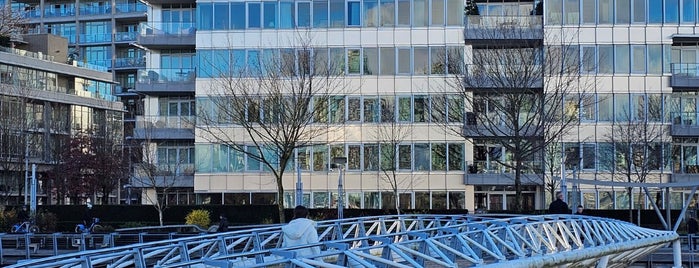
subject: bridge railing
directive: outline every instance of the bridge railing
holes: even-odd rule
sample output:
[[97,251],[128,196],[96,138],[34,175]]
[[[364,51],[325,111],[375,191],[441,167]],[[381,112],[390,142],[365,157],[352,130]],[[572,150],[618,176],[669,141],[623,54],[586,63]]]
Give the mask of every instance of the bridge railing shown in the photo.
[[[281,248],[282,237],[281,225],[217,234],[147,243],[68,254],[45,259],[27,261],[9,267],[60,267],[106,265],[114,267],[178,267],[207,264],[223,267],[262,267],[277,264],[289,264],[317,266],[324,262],[326,267],[367,266],[385,264],[422,267],[428,264],[439,266],[466,266],[499,263],[515,260],[522,261],[533,261],[544,256],[555,255],[566,256],[568,263],[588,264],[604,256],[618,254],[614,261],[624,261],[631,256],[643,255],[678,238],[677,233],[641,228],[625,222],[602,218],[566,215],[534,216],[508,216],[488,215],[484,216],[450,215],[402,215],[396,216],[368,217],[318,222],[319,243],[289,248]],[[321,254],[313,256],[296,256],[296,250],[306,247],[320,247]],[[626,251],[606,249],[612,246]],[[625,254],[628,250],[634,254]]]

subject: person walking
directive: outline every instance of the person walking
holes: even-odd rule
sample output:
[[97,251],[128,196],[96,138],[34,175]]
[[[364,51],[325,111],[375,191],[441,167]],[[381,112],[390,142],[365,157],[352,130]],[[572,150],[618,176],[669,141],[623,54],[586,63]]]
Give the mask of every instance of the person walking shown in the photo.
[[[286,225],[282,227],[283,239],[282,246],[286,248],[311,244],[319,242],[315,221],[307,219],[308,214],[308,210],[306,207],[298,205],[294,210],[294,219]],[[312,256],[320,254],[320,249],[317,245],[312,247],[308,247],[296,249],[297,256]]]
[[570,209],[569,211],[568,204],[564,201],[563,200],[563,193],[558,192],[556,196],[556,200],[551,203],[549,207],[548,212],[551,214],[570,214]]
[[696,237],[696,234],[699,230],[699,222],[694,217],[690,217],[687,223],[688,242],[689,250],[692,251],[696,250],[696,245],[695,241]]
[[222,214],[221,214],[219,218],[220,218],[219,224],[217,230],[217,232],[227,232],[229,223],[226,216]]
[[584,208],[582,205],[578,205],[575,213],[577,215],[585,215]]

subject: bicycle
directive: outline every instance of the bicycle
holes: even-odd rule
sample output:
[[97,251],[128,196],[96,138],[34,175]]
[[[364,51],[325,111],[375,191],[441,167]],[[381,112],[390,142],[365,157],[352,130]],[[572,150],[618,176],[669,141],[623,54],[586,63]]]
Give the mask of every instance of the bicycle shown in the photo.
[[31,221],[25,221],[23,222],[14,224],[11,228],[10,231],[12,233],[38,233],[40,228]]
[[99,224],[100,220],[99,218],[93,218],[91,223],[90,226],[86,226],[86,225],[81,223],[76,225],[75,230],[76,233],[86,233],[99,232],[104,230],[103,226]]

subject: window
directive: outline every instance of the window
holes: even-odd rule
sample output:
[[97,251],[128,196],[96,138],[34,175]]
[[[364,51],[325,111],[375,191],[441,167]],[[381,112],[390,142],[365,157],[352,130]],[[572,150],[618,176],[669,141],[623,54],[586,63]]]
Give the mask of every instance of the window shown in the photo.
[[611,45],[599,45],[598,48],[597,58],[598,60],[598,72],[602,74],[612,74],[614,71],[614,47]]
[[582,145],[582,169],[588,169],[586,170],[595,169],[595,154],[596,156],[595,148],[595,144],[593,143],[586,143]]
[[379,15],[380,17],[380,26],[391,27],[389,26],[394,26],[395,22],[395,11],[396,7],[395,0],[380,0],[380,5],[381,3]]
[[662,58],[662,45],[647,45],[647,74],[662,74],[663,59]]
[[363,13],[363,26],[366,27],[376,27],[380,24],[378,22],[379,17],[378,6],[377,0],[366,0],[362,2],[364,6]]
[[361,17],[360,2],[358,1],[348,1],[347,4],[347,25],[350,26],[360,26],[361,24]]
[[215,3],[214,6],[214,18],[213,16],[214,25],[213,29],[216,30],[227,30],[230,24],[229,21],[229,4],[227,3]]
[[613,15],[613,0],[599,0],[598,5],[598,23],[601,24],[610,24],[612,23]]
[[347,57],[348,73],[351,74],[360,74],[361,68],[361,60],[360,49],[347,49]]
[[197,17],[199,21],[198,22],[197,27],[201,30],[211,30],[213,27],[213,5],[208,3],[204,3],[197,5],[198,13]]
[[277,27],[277,2],[262,2],[264,3],[264,7],[263,28],[269,29],[273,29]]
[[261,16],[262,8],[260,3],[253,3],[251,2],[246,4],[248,4],[248,28],[260,28],[261,26],[262,17]]
[[413,110],[414,118],[414,122],[428,122],[429,110],[428,112],[429,106],[429,101],[427,96],[415,96],[414,99],[414,106]]
[[398,121],[401,122],[410,122],[411,116],[411,97],[405,96],[407,97],[398,97]]
[[446,70],[447,56],[446,51],[446,47],[430,47],[430,74],[445,74]]
[[[397,25],[404,26],[409,26],[410,24],[411,4],[411,0],[397,0],[398,4],[397,19]],[[420,11],[424,14],[423,17],[424,21],[423,24],[415,24],[412,26],[426,26],[427,22],[428,7],[426,5],[425,8]],[[415,2],[420,1],[418,0]]]
[[629,46],[627,45],[615,45],[615,58],[614,56],[615,64],[615,69],[614,73],[624,74],[628,74],[629,72],[630,57],[629,52]]
[[632,51],[632,73],[637,74],[645,74],[646,72],[645,63],[646,65],[646,50],[645,52],[646,46],[644,45],[633,45],[632,47],[631,45]]
[[245,29],[245,3],[243,2],[231,2],[230,5],[230,29]]
[[420,171],[426,171],[430,169],[430,151],[429,144],[423,143],[414,144],[414,158],[415,170]]
[[651,23],[662,23],[663,19],[663,0],[648,0],[648,22]]
[[562,20],[562,1],[564,0],[551,0],[547,2],[548,5],[546,11],[546,24],[554,25],[561,24]]
[[464,8],[464,1],[446,0],[447,2],[447,25],[454,26],[461,26],[463,22],[462,21],[463,12],[462,11]]
[[447,97],[447,105],[448,121],[455,123],[464,122],[464,117],[463,119],[464,111],[464,100],[461,96],[457,95],[451,95]]
[[361,168],[361,146],[359,145],[348,145],[348,161],[347,165],[348,170],[360,170]]
[[630,0],[616,0],[616,23],[621,24],[626,24],[630,23]]
[[330,122],[333,123],[343,123],[344,121],[345,104],[345,100],[344,96],[334,96],[336,97],[331,97],[330,102]]
[[365,144],[364,147],[364,151],[363,162],[364,166],[363,170],[366,171],[374,171],[378,170],[379,164],[379,148],[378,144]]
[[394,75],[395,73],[395,63],[396,65],[395,56],[395,52],[394,48],[390,47],[392,48],[380,48],[380,65],[381,75]]
[[327,99],[319,98],[314,98],[313,101],[314,109],[313,107],[314,115],[314,122],[319,123],[327,123],[328,121],[328,101]]
[[345,26],[345,1],[343,0],[330,0],[330,27],[335,28],[340,28]]
[[597,97],[597,104],[599,115],[599,121],[606,122],[612,121],[614,113],[614,101],[611,94],[598,94]]
[[380,149],[381,157],[380,162],[382,171],[383,170],[395,170],[396,168],[396,149],[393,144],[380,144]]
[[596,17],[595,10],[596,0],[582,0],[582,22],[585,24],[593,24],[597,21],[595,21]]
[[444,19],[445,21],[445,10],[444,12],[445,5],[444,0],[432,0],[431,3],[432,3],[431,10],[431,21],[430,25],[435,26],[441,26],[445,24]]
[[313,1],[313,27],[318,28],[324,28],[328,27],[328,4],[327,0],[315,0],[317,1]]
[[379,104],[376,98],[364,98],[364,122],[376,123],[379,122]]
[[419,75],[422,74],[429,74],[430,69],[430,65],[428,62],[429,56],[429,52],[427,47],[416,47],[414,48],[413,49],[414,55],[413,74]]
[[293,28],[296,24],[296,16],[294,2],[287,1],[283,1],[278,5],[280,5],[279,12],[279,28],[284,29],[289,29]]
[[446,170],[446,162],[447,158],[446,145],[442,143],[433,143],[431,147],[431,160],[432,166],[431,166],[433,171],[442,171]]
[[301,28],[310,27],[311,25],[311,8],[310,10],[311,3],[309,2],[298,2],[297,5],[297,26]]
[[411,74],[411,52],[410,48],[398,48],[398,74]]
[[382,97],[381,100],[381,122],[394,122],[395,120],[395,98],[393,97]]
[[327,152],[327,146],[325,145],[315,145],[317,146],[313,146],[313,171],[323,171],[327,170],[328,164],[327,159],[328,161]]
[[664,1],[665,5],[665,11],[664,22],[667,23],[677,23],[679,18],[679,0],[666,0]]
[[682,0],[682,22],[685,23],[694,23],[695,21],[695,0]]
[[361,120],[361,99],[358,97],[349,97],[348,100],[348,119],[346,119],[350,122],[360,122]]
[[378,75],[379,66],[378,49],[376,48],[364,48],[362,52],[363,52],[363,62],[362,60],[363,66],[363,73],[366,75]]
[[635,23],[645,23],[646,21],[646,0],[633,0],[632,3],[632,22]]
[[447,152],[449,153],[448,158],[448,165],[449,163],[448,169],[451,171],[460,170],[464,170],[464,145],[462,144],[449,144],[448,147],[449,151]]
[[413,0],[413,27],[422,27],[427,26],[427,19],[431,16],[427,13],[430,9],[428,5],[429,4],[429,0]]
[[259,148],[252,146],[246,146],[246,166],[246,170],[249,171],[257,171],[261,170],[261,161],[260,163],[259,159],[261,156]]
[[564,3],[564,16],[565,16],[564,20],[565,24],[573,25],[578,24],[579,24],[580,16],[580,6],[579,0],[565,0]]
[[402,170],[411,170],[412,168],[412,150],[411,145],[398,145],[398,156],[399,166],[398,168]]
[[615,122],[623,122],[631,120],[631,113],[629,103],[629,94],[614,94],[614,100]]

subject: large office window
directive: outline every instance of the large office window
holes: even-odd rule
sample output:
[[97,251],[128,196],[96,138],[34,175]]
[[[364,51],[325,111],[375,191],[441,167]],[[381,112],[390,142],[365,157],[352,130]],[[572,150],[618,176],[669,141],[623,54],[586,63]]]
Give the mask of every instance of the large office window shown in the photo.
[[647,45],[647,74],[662,74],[663,58],[662,49],[662,45]]
[[598,94],[598,111],[599,121],[606,122],[612,121],[613,117],[613,110],[614,112],[613,105],[613,99],[612,94]]
[[261,3],[257,3],[252,2],[248,3],[247,2],[248,14],[248,28],[260,28],[261,26],[262,14],[261,16],[262,8]]
[[596,9],[595,11],[596,4],[596,0],[582,0],[582,23],[587,24],[592,24],[596,23]]
[[380,10],[379,14],[380,18],[380,26],[388,27],[389,26],[394,26],[395,24],[395,11],[396,9],[395,0],[380,0]]
[[[411,2],[410,0],[397,0],[398,4],[397,15],[397,25],[404,26],[410,26]],[[425,20],[424,21],[424,26],[427,26],[426,25],[427,21],[426,16],[428,15],[424,15]],[[426,9],[421,11],[426,14],[428,13],[428,8],[424,8]],[[423,26],[423,25],[413,25],[416,26]]]
[[330,12],[330,25],[328,26],[335,28],[340,28],[345,26],[345,1],[343,0],[330,0],[329,8]]
[[[427,26],[429,15],[427,12],[429,9],[429,0],[413,0],[414,13],[413,14],[413,25],[418,27],[423,26]],[[399,6],[399,16],[402,16],[401,12],[404,10],[403,7]]]
[[366,171],[374,171],[378,170],[379,166],[379,148],[378,144],[365,144],[364,146],[363,163],[364,167],[363,170]]
[[629,45],[615,45],[615,58],[614,56],[615,62],[615,69],[614,73],[624,74],[628,74],[629,72],[630,57],[629,52]]
[[214,16],[212,20],[214,21],[213,29],[216,30],[225,30],[229,29],[229,5],[226,1],[226,3],[215,3],[214,6]]
[[613,4],[613,0],[599,0],[598,3],[598,23],[601,24],[611,24],[613,21],[613,15],[614,9]]
[[418,143],[414,144],[414,148],[413,152],[415,171],[428,171],[430,168],[430,149],[429,144],[425,143]]
[[463,170],[464,168],[464,144],[448,144],[448,170],[453,171],[459,170]]
[[361,24],[361,15],[360,2],[358,1],[348,1],[347,4],[347,25],[350,26],[360,26]]
[[619,24],[626,24],[630,23],[630,0],[616,0],[616,23]]
[[635,23],[645,23],[646,21],[646,0],[633,0],[632,3],[632,22]]
[[648,0],[648,22],[651,23],[662,23],[663,21],[663,0]]
[[695,0],[682,0],[682,22],[685,23],[694,23],[695,21],[695,14],[696,10],[695,5]]
[[429,52],[427,47],[413,47],[413,74],[420,75],[425,74],[429,74],[430,69],[430,65],[428,62],[429,56]]
[[398,62],[398,74],[411,74],[411,49],[409,48],[398,48],[398,56],[397,54]]
[[580,23],[580,1],[578,0],[565,0],[564,3],[564,24],[574,25]]
[[297,26],[300,27],[310,27],[311,25],[311,3],[309,2],[297,2]]
[[198,12],[198,16],[197,14],[198,21],[197,26],[199,30],[211,30],[213,27],[213,4],[207,3],[201,3],[197,5]]
[[547,2],[548,5],[546,11],[547,11],[546,16],[546,24],[550,25],[554,25],[561,24],[562,22],[562,18],[563,0],[551,0]]
[[665,6],[665,11],[664,22],[667,23],[678,23],[679,17],[679,0],[664,0]]
[[395,73],[395,63],[396,65],[395,49],[392,47],[384,47],[380,48],[380,70],[381,70],[380,74],[383,75],[394,75]]
[[[290,29],[295,27],[296,23],[295,3],[290,1],[283,1],[278,5],[280,6],[279,11],[279,29]],[[307,18],[308,21],[311,18]],[[308,5],[310,4],[306,3],[308,7]],[[302,3],[297,3],[300,4]]]
[[328,2],[326,1],[313,1],[313,27],[319,28],[323,28],[328,27]]
[[245,3],[243,2],[231,2],[230,5],[230,29],[245,29],[245,20],[246,16],[245,7]]
[[362,59],[363,67],[363,73],[366,75],[378,75],[379,65],[378,49],[376,48],[364,48],[363,51],[363,61]]
[[276,28],[277,26],[277,2],[263,2],[264,3],[263,20],[263,28],[272,29]]
[[378,11],[379,9],[377,0],[367,0],[363,1],[363,26],[366,27],[377,27],[378,25],[379,13]]
[[598,51],[597,55],[598,59],[598,72],[602,74],[610,74],[614,73],[614,49],[613,45],[598,45]]
[[631,68],[632,73],[637,74],[645,74],[646,72],[646,65],[645,67],[646,61],[646,46],[644,45],[633,45],[632,47],[631,45],[632,51],[632,70]]
[[444,25],[445,16],[445,12],[444,10],[445,6],[444,1],[446,0],[432,0],[431,3],[431,21],[430,25],[437,26],[439,26]]

